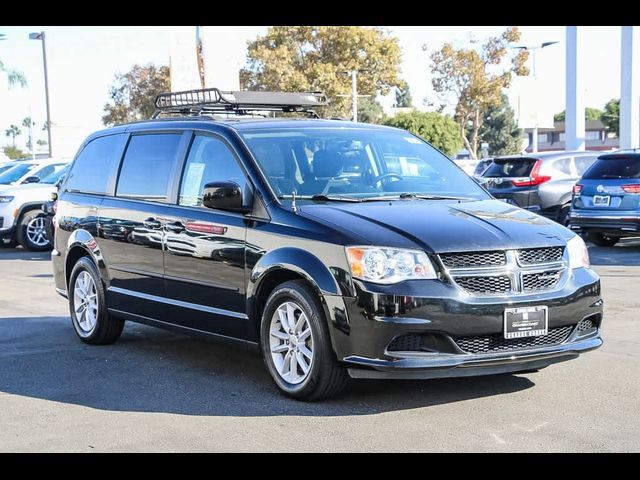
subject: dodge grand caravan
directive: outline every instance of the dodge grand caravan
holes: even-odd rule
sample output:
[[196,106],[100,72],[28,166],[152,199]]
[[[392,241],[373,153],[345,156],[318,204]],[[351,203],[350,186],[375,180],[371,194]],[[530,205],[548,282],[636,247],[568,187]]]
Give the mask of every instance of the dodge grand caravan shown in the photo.
[[584,241],[562,225],[493,198],[437,149],[406,131],[387,127],[311,118],[256,118],[257,110],[308,113],[323,100],[320,95],[256,92],[223,92],[211,89],[160,95],[156,100],[159,117],[94,133],[83,143],[59,192],[53,260],[57,292],[68,298],[73,328],[83,342],[103,345],[118,340],[126,320],[258,348],[276,385],[286,396],[313,401],[337,394],[350,378],[431,378],[534,371],[600,347],[603,310],[598,276],[591,270]]

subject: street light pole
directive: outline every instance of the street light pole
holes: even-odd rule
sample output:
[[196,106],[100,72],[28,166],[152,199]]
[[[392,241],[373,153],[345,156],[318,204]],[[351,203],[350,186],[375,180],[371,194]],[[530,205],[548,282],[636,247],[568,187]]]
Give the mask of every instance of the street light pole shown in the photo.
[[44,71],[45,90],[46,110],[46,119],[48,141],[49,157],[53,156],[52,149],[51,131],[50,108],[49,94],[48,81],[48,71],[47,66],[46,51],[45,32],[44,31],[37,33],[29,33],[29,39],[41,40],[42,44],[43,63]]
[[[559,43],[558,41],[553,41],[549,42],[545,42],[539,45],[531,46],[515,46],[511,48],[532,51],[532,74],[536,88],[537,92],[537,82],[536,59],[536,53],[538,49],[541,49],[554,44]],[[538,116],[536,113],[536,123],[533,128],[532,137],[532,152],[534,153],[538,152]]]

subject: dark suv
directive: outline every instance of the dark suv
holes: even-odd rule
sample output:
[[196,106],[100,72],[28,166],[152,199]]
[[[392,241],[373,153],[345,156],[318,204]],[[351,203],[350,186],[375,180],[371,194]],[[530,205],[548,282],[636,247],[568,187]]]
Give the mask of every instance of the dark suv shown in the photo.
[[[315,400],[335,395],[350,378],[427,378],[477,375],[536,370],[601,346],[602,303],[599,277],[590,269],[586,246],[579,236],[551,221],[493,198],[446,157],[420,138],[400,129],[332,120],[247,117],[250,110],[308,111],[317,101],[313,95],[204,91],[161,95],[156,102],[165,114],[188,115],[118,126],[91,135],[81,147],[59,192],[53,260],[57,292],[68,297],[74,330],[84,343],[107,344],[120,337],[125,319],[258,348],[279,390],[295,398]],[[222,119],[221,111],[245,114]]]

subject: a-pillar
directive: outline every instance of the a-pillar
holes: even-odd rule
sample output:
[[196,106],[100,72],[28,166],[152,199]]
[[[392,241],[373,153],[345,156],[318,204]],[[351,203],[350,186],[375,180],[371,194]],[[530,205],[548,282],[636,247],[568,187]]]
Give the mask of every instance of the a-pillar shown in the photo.
[[636,148],[640,147],[640,82],[638,67],[639,67],[638,55],[640,55],[640,49],[638,46],[638,31],[636,27],[630,26],[623,26],[621,29],[621,89],[619,129],[620,135],[620,148]]
[[585,150],[585,114],[582,63],[582,56],[578,45],[579,37],[579,31],[577,26],[566,26],[566,105],[565,128],[565,150]]

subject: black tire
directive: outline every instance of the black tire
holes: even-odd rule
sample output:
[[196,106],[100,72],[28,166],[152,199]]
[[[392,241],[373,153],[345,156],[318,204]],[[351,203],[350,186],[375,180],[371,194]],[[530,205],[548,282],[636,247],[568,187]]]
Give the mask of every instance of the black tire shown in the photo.
[[[345,368],[339,364],[332,349],[326,318],[318,297],[315,293],[304,281],[297,280],[286,282],[276,287],[267,300],[262,316],[260,333],[262,355],[266,366],[272,378],[282,393],[291,398],[307,401],[317,401],[336,396],[348,383],[349,377]],[[311,363],[309,372],[304,380],[298,384],[289,383],[278,372],[271,354],[270,341],[270,328],[271,320],[277,308],[286,302],[292,302],[298,305],[307,317],[313,340],[313,359]]]
[[[46,214],[39,210],[32,210],[23,214],[18,223],[16,235],[18,243],[26,250],[31,251],[46,251],[51,249],[52,245],[46,226]],[[40,243],[36,243],[27,231],[30,223],[41,218],[43,221],[43,226],[42,235],[46,242]]]
[[566,227],[569,223],[569,220],[570,204],[566,204],[558,211],[557,220],[558,223]]
[[[124,326],[124,320],[109,315],[106,305],[105,289],[102,282],[96,267],[89,257],[81,257],[74,266],[70,278],[68,290],[70,312],[72,324],[76,333],[81,340],[86,343],[96,345],[101,345],[113,343],[120,337]],[[90,330],[84,329],[81,325],[76,313],[75,304],[75,296],[74,292],[78,276],[84,272],[88,273],[93,281],[95,288],[97,303],[95,325]]]
[[14,248],[17,246],[17,242],[13,239],[0,239],[0,248]]
[[607,236],[601,233],[588,233],[588,240],[600,247],[611,247],[615,245],[619,242],[620,238],[618,237],[613,237]]

